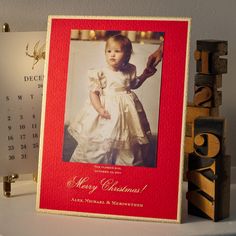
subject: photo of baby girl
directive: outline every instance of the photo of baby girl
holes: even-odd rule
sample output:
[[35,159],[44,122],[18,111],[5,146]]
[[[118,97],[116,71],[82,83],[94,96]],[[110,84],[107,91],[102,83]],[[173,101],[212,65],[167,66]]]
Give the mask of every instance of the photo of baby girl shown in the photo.
[[[163,40],[156,40],[158,43],[139,42],[131,42],[128,36],[123,33],[111,31],[104,41],[95,41],[71,40],[71,48],[76,45],[76,50],[71,50],[70,56],[67,89],[65,120],[65,127],[63,153],[63,160],[71,162],[105,164],[127,166],[157,167],[157,144],[159,99],[161,80],[161,70],[163,50]],[[141,91],[141,89],[147,83],[146,88]],[[156,80],[149,84],[149,80]],[[163,34],[157,34],[160,36],[163,38]],[[93,54],[100,54],[98,57]],[[87,69],[87,76],[85,75]],[[140,68],[137,67],[141,64]]]

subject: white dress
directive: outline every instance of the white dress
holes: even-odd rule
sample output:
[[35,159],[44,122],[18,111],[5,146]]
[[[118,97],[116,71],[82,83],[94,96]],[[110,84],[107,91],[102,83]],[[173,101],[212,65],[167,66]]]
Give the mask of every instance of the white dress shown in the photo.
[[129,63],[125,71],[113,71],[107,67],[100,70],[89,70],[89,86],[90,91],[95,91],[99,92],[100,99],[101,103],[109,113],[111,115],[111,119],[106,119],[101,117],[94,108],[89,99],[87,101],[75,120],[68,128],[69,133],[74,137],[78,144],[71,158],[70,162],[93,163],[127,165],[131,166],[136,165],[142,165],[142,160],[136,158],[133,151],[137,146],[149,143],[143,123],[140,118],[140,114],[145,114],[142,105],[134,92],[130,91],[130,81],[136,78],[136,67]]

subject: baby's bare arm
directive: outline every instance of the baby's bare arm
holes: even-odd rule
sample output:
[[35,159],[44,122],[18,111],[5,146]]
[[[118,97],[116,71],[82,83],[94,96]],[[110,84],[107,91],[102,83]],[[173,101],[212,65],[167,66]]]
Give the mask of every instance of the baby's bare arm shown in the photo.
[[95,91],[95,92],[90,91],[89,97],[90,95],[90,100],[94,108],[101,116],[102,117],[106,119],[110,119],[111,117],[109,113],[105,109],[102,105],[99,97],[99,93]]
[[102,107],[101,102],[99,97],[99,93],[95,91],[95,92],[90,91],[90,100],[95,110],[99,113],[99,109]]

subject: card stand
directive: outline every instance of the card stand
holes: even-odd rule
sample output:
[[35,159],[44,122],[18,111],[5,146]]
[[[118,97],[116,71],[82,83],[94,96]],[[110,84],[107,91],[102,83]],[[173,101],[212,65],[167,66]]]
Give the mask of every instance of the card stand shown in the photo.
[[3,188],[4,196],[6,197],[10,197],[11,195],[11,184],[15,182],[17,178],[18,180],[19,176],[18,174],[11,174],[13,175],[5,176],[3,178]]
[[194,56],[197,64],[195,79],[193,104],[188,104],[187,110],[185,142],[185,156],[187,159],[185,167],[185,178],[188,182],[188,191],[186,197],[188,201],[188,213],[194,215],[218,221],[223,219],[229,216],[230,188],[230,156],[226,155],[225,150],[225,118],[219,118],[219,107],[222,103],[222,93],[220,89],[222,86],[222,74],[227,72],[227,60],[219,57],[227,54],[227,41],[207,40],[199,40],[197,43],[197,49]]

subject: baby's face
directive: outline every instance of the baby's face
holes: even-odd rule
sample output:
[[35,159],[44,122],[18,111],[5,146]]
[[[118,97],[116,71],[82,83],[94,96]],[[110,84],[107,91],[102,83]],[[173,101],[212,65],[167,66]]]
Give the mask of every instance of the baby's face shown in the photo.
[[125,58],[125,53],[120,43],[115,41],[112,39],[110,39],[107,43],[107,44],[105,52],[106,60],[109,66],[114,70],[118,70],[121,68]]

